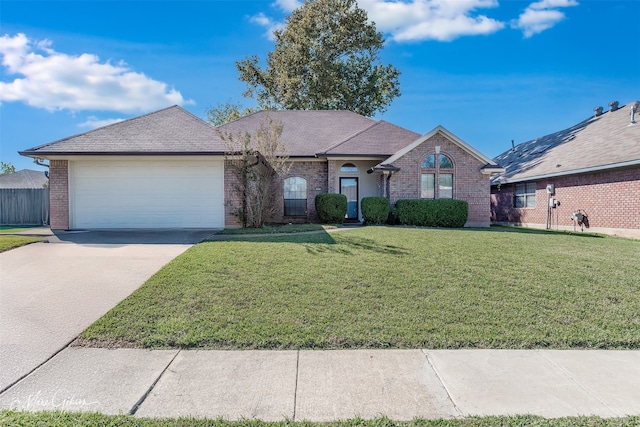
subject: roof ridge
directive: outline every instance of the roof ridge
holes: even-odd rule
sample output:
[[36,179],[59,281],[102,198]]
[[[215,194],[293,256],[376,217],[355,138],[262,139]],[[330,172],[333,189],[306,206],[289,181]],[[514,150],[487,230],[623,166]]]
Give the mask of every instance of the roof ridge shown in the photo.
[[[118,121],[107,125],[98,127],[84,132],[82,132],[63,138],[47,143],[22,151],[34,151],[54,144],[68,140],[74,138],[86,135],[99,130],[107,128],[127,122],[133,121],[139,119],[174,108],[178,108],[183,111],[192,115],[192,114],[180,106],[176,104],[167,107],[154,111],[146,113],[142,115],[133,117],[123,120]],[[197,118],[194,114],[193,116]]]
[[[380,123],[380,121],[374,121],[368,117],[366,118],[373,121],[373,123],[358,131],[357,131],[351,135],[348,136],[344,139],[332,145],[327,148],[322,152],[316,154],[326,154],[327,152],[336,148],[352,139],[368,130],[369,130]],[[348,110],[344,110],[342,111],[346,111]],[[353,113],[356,114],[358,113]]]

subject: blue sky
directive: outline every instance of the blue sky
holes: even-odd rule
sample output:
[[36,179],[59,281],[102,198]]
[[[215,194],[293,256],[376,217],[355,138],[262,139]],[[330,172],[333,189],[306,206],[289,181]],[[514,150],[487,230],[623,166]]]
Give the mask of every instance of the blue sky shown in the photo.
[[[401,70],[401,94],[383,115],[376,116],[422,134],[441,124],[491,158],[510,148],[512,138],[518,143],[569,127],[590,116],[595,106],[606,107],[613,99],[625,104],[640,99],[640,53],[638,49],[640,0],[537,0],[519,1],[497,0],[362,0],[358,1],[387,39],[381,60]],[[86,131],[98,126],[177,104],[203,118],[207,107],[231,101],[254,107],[254,101],[241,97],[245,86],[238,80],[234,61],[254,54],[264,59],[273,46],[271,30],[280,26],[289,12],[299,4],[296,0],[234,1],[60,1],[0,0],[0,50],[2,73],[0,79],[0,160],[13,163],[17,169],[38,169],[31,159],[19,156],[18,151]]]

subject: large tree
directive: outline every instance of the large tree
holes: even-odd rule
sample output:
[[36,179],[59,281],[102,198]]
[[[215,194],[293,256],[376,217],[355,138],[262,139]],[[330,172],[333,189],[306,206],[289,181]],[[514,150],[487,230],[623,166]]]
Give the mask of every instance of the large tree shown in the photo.
[[275,49],[268,54],[266,69],[261,68],[258,57],[252,56],[236,62],[240,80],[246,82],[248,88],[244,96],[255,97],[260,107],[280,109],[337,109],[348,110],[371,117],[377,112],[384,112],[394,98],[400,95],[398,77],[400,73],[394,66],[380,64],[379,54],[384,44],[383,34],[377,31],[374,23],[368,21],[367,12],[357,6],[356,0],[305,0],[304,4],[287,18],[283,29],[275,31]]
[[257,111],[256,108],[244,107],[239,103],[234,103],[230,101],[225,104],[219,104],[216,106],[209,106],[205,112],[207,121],[214,126],[220,126],[228,122],[233,121]]

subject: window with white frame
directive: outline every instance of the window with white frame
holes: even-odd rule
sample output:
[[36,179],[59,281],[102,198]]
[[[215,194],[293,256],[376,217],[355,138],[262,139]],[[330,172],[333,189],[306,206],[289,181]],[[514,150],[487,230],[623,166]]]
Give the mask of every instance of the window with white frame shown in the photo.
[[528,183],[520,183],[516,184],[514,206],[517,208],[535,208],[536,204],[535,196],[536,190],[536,182],[530,182]]
[[307,208],[307,180],[301,177],[291,177],[284,180],[284,216],[306,216]]
[[432,198],[430,199],[440,198],[444,199],[447,198],[451,199],[454,197],[453,190],[454,168],[452,159],[448,156],[444,154],[431,154],[424,158],[421,165],[422,172],[421,177],[421,198]]

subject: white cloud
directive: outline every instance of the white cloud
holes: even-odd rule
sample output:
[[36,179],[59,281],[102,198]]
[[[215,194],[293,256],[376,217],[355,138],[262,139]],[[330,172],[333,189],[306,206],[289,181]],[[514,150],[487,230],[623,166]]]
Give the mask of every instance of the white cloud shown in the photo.
[[284,22],[278,22],[267,16],[261,12],[258,14],[250,17],[250,21],[259,25],[263,27],[267,28],[265,35],[269,40],[273,41],[275,40],[274,31],[284,28]]
[[499,5],[497,0],[418,0],[404,1],[362,0],[358,3],[368,12],[369,19],[374,22],[379,30],[391,35],[391,39],[400,42],[428,40],[450,41],[463,36],[491,34],[504,28],[504,23],[475,12],[479,9],[493,8]]
[[512,27],[521,30],[526,38],[530,38],[534,35],[542,32],[553,27],[558,23],[565,19],[565,14],[557,9],[579,5],[576,0],[542,0],[530,4],[520,16],[517,20],[512,23]]
[[31,106],[51,111],[67,109],[72,111],[87,110],[115,111],[125,113],[144,112],[174,104],[188,104],[194,101],[184,99],[179,91],[169,87],[166,83],[151,79],[144,74],[134,71],[123,62],[113,64],[108,61],[102,63],[96,55],[85,53],[76,56],[57,52],[51,48],[51,41],[31,41],[23,33],[12,37],[8,35],[0,36],[0,55],[2,55],[2,64],[6,69],[5,76],[18,75],[11,81],[7,81],[6,76],[0,83],[0,102],[10,102],[21,101]]
[[[377,29],[390,35],[392,40],[403,42],[426,40],[450,41],[466,35],[474,35],[491,34],[504,28],[505,24],[481,14],[474,13],[477,9],[492,8],[498,6],[497,0],[396,0],[392,1],[382,0],[359,0],[357,5],[367,11],[369,19],[376,23]],[[273,30],[283,28],[284,24],[267,17],[263,12],[251,18],[253,22],[267,28],[267,37],[273,41]],[[272,5],[288,13],[303,3],[296,0],[277,0]],[[562,1],[560,0],[546,0],[550,1]]]
[[296,9],[300,7],[303,3],[302,1],[296,0],[277,0],[272,4],[285,12],[291,12]]
[[124,120],[126,120],[122,118],[104,119],[99,119],[95,116],[89,116],[85,122],[78,124],[78,127],[93,129],[113,124]]

